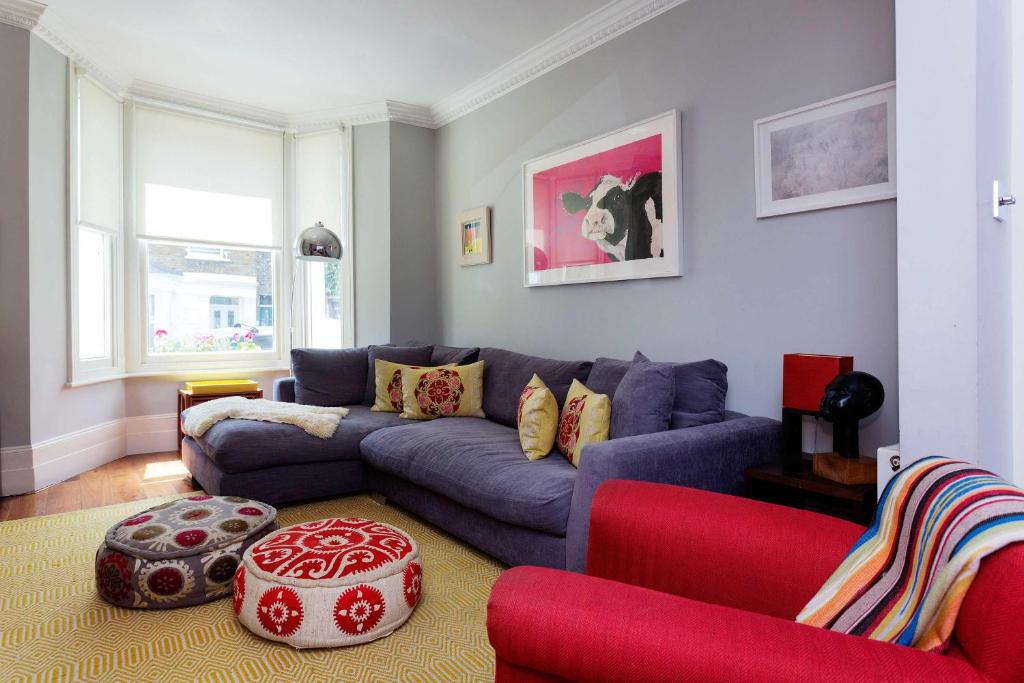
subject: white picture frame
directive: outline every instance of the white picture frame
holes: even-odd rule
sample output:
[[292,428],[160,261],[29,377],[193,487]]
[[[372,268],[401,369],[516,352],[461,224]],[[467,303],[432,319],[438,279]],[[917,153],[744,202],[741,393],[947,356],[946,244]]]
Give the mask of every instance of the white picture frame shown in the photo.
[[[681,226],[682,179],[681,115],[677,109],[666,112],[527,161],[523,163],[523,287],[532,287],[681,276],[683,272],[683,247]],[[661,207],[659,256],[624,258],[615,262],[584,262],[538,268],[538,252],[546,256],[546,245],[539,244],[553,228],[567,241],[575,240],[578,249],[583,217],[579,214],[561,214],[554,188],[544,203],[553,222],[557,220],[560,224],[539,229],[535,224],[535,178],[546,172],[557,174],[559,169],[575,163],[589,164],[588,172],[577,177],[589,191],[596,178],[610,171],[595,171],[605,158],[612,159],[618,150],[645,143],[660,145]],[[632,187],[627,179],[621,187],[627,191]],[[642,177],[640,170],[631,180],[636,181]],[[651,247],[653,255],[654,243],[652,238]],[[657,135],[658,143],[651,141]]]
[[757,120],[753,123],[756,209],[756,216],[760,218],[896,198],[896,85],[893,81],[845,95]]
[[459,264],[464,267],[492,263],[490,207],[482,206],[459,213],[458,219],[458,234]]

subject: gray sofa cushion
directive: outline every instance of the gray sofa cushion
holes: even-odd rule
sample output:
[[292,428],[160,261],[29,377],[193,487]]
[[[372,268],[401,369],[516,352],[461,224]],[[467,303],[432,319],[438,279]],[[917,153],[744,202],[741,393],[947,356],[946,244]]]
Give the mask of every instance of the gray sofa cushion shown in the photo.
[[368,372],[365,378],[363,403],[367,406],[373,406],[375,399],[375,360],[379,359],[396,363],[420,366],[426,366],[430,364],[431,356],[433,349],[433,345],[415,346],[370,346],[368,350]]
[[619,438],[665,431],[669,426],[676,388],[674,363],[654,363],[637,350],[630,368],[618,384],[613,396],[610,430],[610,438]]
[[479,359],[480,347],[456,347],[440,345],[434,345],[430,361],[430,365],[437,366],[455,363],[459,365],[466,365],[474,363]]
[[418,424],[399,418],[396,413],[373,412],[361,405],[349,406],[350,413],[341,420],[332,438],[324,440],[310,435],[297,426],[261,421],[230,419],[216,423],[195,441],[207,456],[224,472],[233,473],[252,471],[272,467],[305,463],[359,459],[359,443],[371,432],[385,427]]
[[294,401],[301,404],[321,406],[341,406],[362,403],[366,384],[368,355],[367,347],[350,349],[293,349],[291,353],[292,369],[296,380],[294,388]]
[[[670,423],[672,429],[722,422],[728,384],[726,365],[713,359],[689,363],[670,363],[675,369],[675,395]],[[597,358],[586,382],[587,387],[594,391],[612,397],[633,361],[603,358]]]
[[674,429],[721,422],[724,417],[726,395],[728,386],[726,365],[714,359],[708,359],[701,361],[675,365],[676,389],[670,428]]
[[398,428],[382,430],[368,436],[362,443],[363,460],[372,467],[416,484],[493,518],[513,524],[558,535],[564,535],[577,471],[566,459],[556,453],[546,458],[530,462],[523,454],[516,430],[481,418],[445,418],[424,423],[414,428]]
[[594,392],[613,397],[619,384],[632,364],[632,361],[600,357],[595,360],[585,385]]
[[483,409],[486,416],[497,423],[510,427],[516,427],[516,416],[520,395],[534,373],[538,374],[553,393],[559,406],[563,404],[573,378],[586,383],[593,363],[589,361],[561,361],[521,354],[497,348],[482,348],[479,359],[484,361]]

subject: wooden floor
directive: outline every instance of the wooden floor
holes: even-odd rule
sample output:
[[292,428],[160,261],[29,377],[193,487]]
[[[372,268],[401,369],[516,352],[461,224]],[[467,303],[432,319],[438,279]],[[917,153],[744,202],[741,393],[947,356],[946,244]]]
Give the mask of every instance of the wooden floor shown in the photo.
[[20,519],[133,501],[158,496],[195,491],[189,473],[185,470],[177,452],[127,456],[35,493],[0,498],[0,521]]

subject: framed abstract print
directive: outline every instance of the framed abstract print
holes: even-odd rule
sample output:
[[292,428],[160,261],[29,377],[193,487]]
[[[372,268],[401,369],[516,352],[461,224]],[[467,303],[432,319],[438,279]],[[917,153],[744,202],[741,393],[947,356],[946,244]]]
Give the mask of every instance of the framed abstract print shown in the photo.
[[459,262],[461,266],[466,266],[486,264],[491,262],[490,217],[490,211],[488,207],[480,207],[460,213],[458,224],[460,251]]
[[754,121],[756,211],[757,218],[895,198],[896,194],[895,81],[884,84]]

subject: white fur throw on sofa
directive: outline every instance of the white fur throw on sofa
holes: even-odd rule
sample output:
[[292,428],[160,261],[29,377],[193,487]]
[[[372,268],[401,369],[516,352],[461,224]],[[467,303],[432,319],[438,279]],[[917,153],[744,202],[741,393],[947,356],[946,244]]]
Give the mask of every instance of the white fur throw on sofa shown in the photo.
[[210,427],[222,420],[231,418],[274,422],[298,426],[309,434],[322,439],[328,439],[332,437],[340,420],[350,411],[343,407],[322,407],[232,396],[201,403],[190,408],[186,415],[182,431],[195,438],[202,436]]

